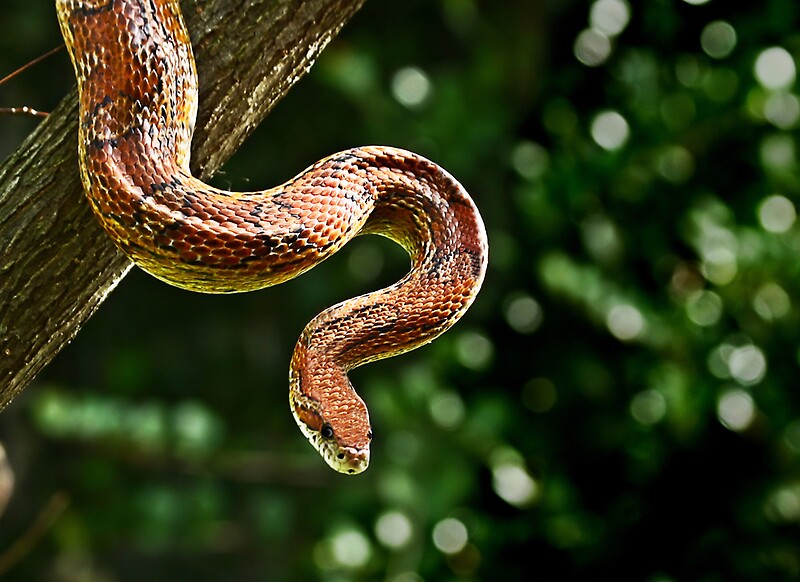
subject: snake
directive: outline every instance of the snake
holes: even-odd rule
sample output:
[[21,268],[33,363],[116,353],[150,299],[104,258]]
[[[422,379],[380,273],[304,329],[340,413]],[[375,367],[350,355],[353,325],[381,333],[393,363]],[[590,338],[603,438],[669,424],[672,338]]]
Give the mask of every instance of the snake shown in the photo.
[[78,84],[78,162],[83,189],[96,218],[118,248],[143,270],[178,288],[205,293],[230,293],[257,290],[295,278],[331,256],[357,235],[371,234],[389,238],[407,251],[412,266],[405,276],[388,287],[337,303],[313,318],[303,330],[294,348],[289,371],[289,406],[299,428],[331,468],[343,474],[358,474],[368,468],[373,431],[367,408],[347,374],[362,364],[408,352],[437,338],[463,316],[478,294],[487,269],[488,245],[484,223],[474,201],[454,177],[438,165],[415,153],[388,146],[355,147],[326,157],[279,186],[261,191],[231,192],[203,183],[189,172],[190,148],[198,106],[198,82],[191,42],[177,0],[56,0],[57,16]]

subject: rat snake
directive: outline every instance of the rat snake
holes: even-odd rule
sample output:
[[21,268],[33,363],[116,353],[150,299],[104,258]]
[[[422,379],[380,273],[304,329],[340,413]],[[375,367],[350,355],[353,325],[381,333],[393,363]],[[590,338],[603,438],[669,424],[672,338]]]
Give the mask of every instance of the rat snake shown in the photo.
[[372,431],[366,407],[348,380],[347,371],[368,362],[396,355],[428,343],[456,322],[474,300],[485,274],[488,248],[483,222],[471,198],[452,176],[435,164],[411,152],[389,147],[359,147],[325,158],[282,185],[264,191],[240,193],[219,190],[194,178],[189,171],[190,145],[197,109],[197,79],[190,40],[176,0],[56,0],[59,23],[75,69],[79,91],[79,167],[85,193],[101,225],[122,251],[144,270],[171,284],[189,290],[212,293],[250,291],[283,282],[312,268],[359,234],[379,234],[400,243],[411,256],[412,268],[404,278],[387,288],[339,303],[314,318],[300,335],[290,366],[290,407],[299,427],[331,467],[343,473],[356,474],[367,468]]

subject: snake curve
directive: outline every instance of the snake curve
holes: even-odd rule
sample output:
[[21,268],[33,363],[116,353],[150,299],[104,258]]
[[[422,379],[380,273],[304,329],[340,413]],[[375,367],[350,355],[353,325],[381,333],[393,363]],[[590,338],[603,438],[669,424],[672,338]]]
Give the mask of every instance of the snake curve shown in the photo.
[[358,234],[382,234],[404,247],[411,257],[411,271],[400,281],[384,289],[341,302],[318,315],[306,326],[296,345],[290,368],[290,407],[298,426],[332,468],[348,475],[363,472],[369,462],[372,433],[367,408],[347,377],[347,372],[365,363],[396,355],[426,344],[448,329],[465,313],[479,291],[487,266],[488,246],[483,222],[473,202],[461,185],[441,167],[409,151],[375,146],[350,149],[325,158],[282,185],[260,192],[233,193],[209,186],[190,175],[190,145],[197,109],[197,80],[191,44],[176,0],[56,0],[58,18],[76,73],[79,91],[79,163],[82,183],[93,211],[118,247],[140,267],[172,285],[199,292],[226,293],[253,290],[284,282],[314,267]]

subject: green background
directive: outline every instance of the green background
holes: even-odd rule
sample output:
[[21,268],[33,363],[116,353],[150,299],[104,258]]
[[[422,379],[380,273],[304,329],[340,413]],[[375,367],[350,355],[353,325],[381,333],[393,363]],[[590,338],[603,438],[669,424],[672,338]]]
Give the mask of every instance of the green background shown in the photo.
[[[0,417],[0,436],[17,478],[16,492],[0,523],[0,561],[17,551],[8,579],[72,581],[181,580],[586,580],[600,576],[657,582],[797,579],[800,574],[800,268],[800,228],[793,218],[800,191],[796,151],[799,103],[793,65],[800,56],[800,6],[793,0],[742,3],[659,0],[626,3],[631,18],[619,34],[607,33],[609,55],[581,51],[589,24],[603,25],[610,3],[582,1],[371,0],[214,181],[235,190],[272,186],[334,151],[375,142],[412,149],[441,163],[469,189],[486,220],[492,253],[486,283],[473,308],[455,328],[429,347],[354,371],[353,382],[369,405],[376,435],[370,469],[359,477],[340,476],[329,470],[297,430],[288,408],[286,371],[295,340],[307,321],[328,305],[399,279],[408,261],[390,242],[365,237],[302,278],[261,292],[226,297],[194,295],[165,285],[136,270],[128,275],[74,341]],[[0,9],[0,73],[7,73],[60,42],[51,2],[4,0]],[[0,88],[0,105],[51,109],[74,82],[63,52]],[[11,153],[37,121],[5,115],[0,118],[0,157]]]

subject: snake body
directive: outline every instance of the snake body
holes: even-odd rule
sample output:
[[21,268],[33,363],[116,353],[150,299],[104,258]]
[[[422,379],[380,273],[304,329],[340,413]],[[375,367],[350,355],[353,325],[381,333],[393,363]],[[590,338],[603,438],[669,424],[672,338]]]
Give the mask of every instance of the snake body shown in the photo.
[[472,303],[482,283],[487,263],[487,241],[482,220],[473,202],[461,185],[441,167],[411,152],[389,147],[362,147],[340,152],[320,161],[282,185],[265,191],[238,193],[216,189],[194,178],[189,171],[190,145],[197,108],[197,80],[191,46],[177,0],[56,0],[59,23],[77,75],[79,94],[79,161],[81,178],[89,201],[102,226],[122,251],[144,270],[173,285],[194,291],[221,293],[255,290],[286,281],[314,267],[358,234],[380,234],[401,244],[411,256],[412,270],[395,285],[336,304],[313,319],[301,334],[290,365],[290,407],[299,427],[331,467],[343,473],[359,473],[367,467],[372,434],[367,408],[348,380],[347,372],[365,363],[405,352],[429,342],[453,325]]

